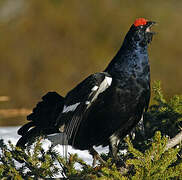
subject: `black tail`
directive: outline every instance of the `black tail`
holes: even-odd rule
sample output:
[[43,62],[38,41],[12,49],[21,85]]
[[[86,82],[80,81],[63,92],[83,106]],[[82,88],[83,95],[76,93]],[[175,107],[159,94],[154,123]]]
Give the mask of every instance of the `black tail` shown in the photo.
[[27,120],[31,121],[30,122],[24,125],[18,130],[18,134],[22,136],[18,141],[17,144],[17,146],[22,147],[24,147],[26,143],[31,142],[35,139],[35,137],[42,135],[46,135],[58,132],[58,130],[55,125],[56,124],[56,120],[59,115],[62,111],[64,104],[64,98],[55,92],[49,92],[44,96],[42,97],[42,101],[38,103],[31,114],[27,116]]

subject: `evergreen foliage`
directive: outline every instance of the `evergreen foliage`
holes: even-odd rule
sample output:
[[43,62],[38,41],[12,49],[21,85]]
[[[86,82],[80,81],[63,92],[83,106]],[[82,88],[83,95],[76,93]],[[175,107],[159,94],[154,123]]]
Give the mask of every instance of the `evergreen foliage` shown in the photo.
[[181,130],[182,124],[182,95],[176,95],[172,97],[167,101],[164,97],[161,89],[160,82],[155,82],[153,86],[154,98],[153,98],[156,103],[149,108],[149,112],[147,112],[144,119],[145,129],[146,134],[148,138],[153,136],[155,131],[161,131],[162,135],[167,135],[171,137],[173,137]]
[[134,175],[129,177],[132,179],[163,179],[178,178],[182,179],[182,160],[181,158],[179,163],[176,163],[178,158],[178,153],[180,150],[180,148],[172,148],[167,151],[165,151],[166,144],[168,139],[165,137],[161,137],[161,132],[157,131],[153,139],[153,141],[149,148],[143,153],[138,150],[134,148],[129,138],[127,138],[128,150],[133,156],[133,158],[128,159],[126,162],[127,165],[133,165],[135,169],[131,170],[134,171]]
[[24,179],[36,179],[32,177],[34,177],[38,178],[53,177],[53,175],[57,174],[59,170],[55,165],[55,153],[52,149],[52,147],[47,151],[45,152],[41,145],[40,141],[37,141],[37,142],[32,149],[27,148],[26,150],[21,149],[17,147],[16,147],[9,141],[7,146],[1,139],[0,146],[0,153],[1,151],[0,158],[0,179],[8,179],[10,178],[19,180]]
[[[95,168],[89,165],[81,159],[79,158],[77,154],[70,154],[67,161],[56,152],[52,147],[47,151],[43,150],[40,140],[33,145],[24,150],[16,147],[10,142],[6,145],[1,139],[0,144],[0,179],[38,179],[53,178],[57,173],[62,174],[62,179],[85,180],[92,180],[96,179],[101,180],[130,180],[148,179],[146,180],[155,179],[182,179],[182,160],[181,151],[182,149],[180,145],[166,150],[166,144],[168,143],[169,137],[173,137],[180,132],[180,129],[182,121],[182,96],[174,96],[168,102],[164,97],[161,90],[159,82],[156,82],[153,87],[155,104],[151,105],[144,117],[144,122],[145,132],[143,133],[141,129],[137,127],[135,134],[135,138],[126,137],[124,142],[121,143],[120,150],[120,159],[117,163],[112,161],[109,154],[102,154],[102,158],[107,162],[104,164],[98,164]],[[124,148],[126,153],[121,152]]]

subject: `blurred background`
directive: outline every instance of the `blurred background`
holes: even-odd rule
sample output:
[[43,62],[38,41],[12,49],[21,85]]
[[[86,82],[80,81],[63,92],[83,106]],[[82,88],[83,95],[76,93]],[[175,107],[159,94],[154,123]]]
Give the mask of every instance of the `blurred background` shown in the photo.
[[96,72],[104,70],[107,65],[120,47],[124,37],[135,18],[142,17],[158,22],[158,26],[154,27],[154,31],[158,32],[149,48],[150,61],[151,67],[151,81],[160,80],[166,97],[176,94],[182,94],[182,70],[182,0],[155,0],[151,1],[147,0],[99,0],[39,0],[41,1],[33,0],[0,0],[0,126],[21,125],[26,121],[25,117],[45,93],[49,91],[56,91],[63,95],[90,74]]

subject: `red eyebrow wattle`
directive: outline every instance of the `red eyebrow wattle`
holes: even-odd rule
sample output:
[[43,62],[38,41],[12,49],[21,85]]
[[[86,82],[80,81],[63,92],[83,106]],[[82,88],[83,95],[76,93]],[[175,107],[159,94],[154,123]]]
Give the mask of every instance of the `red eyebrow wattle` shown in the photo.
[[134,25],[135,27],[145,25],[147,24],[147,20],[144,18],[139,18],[135,20]]

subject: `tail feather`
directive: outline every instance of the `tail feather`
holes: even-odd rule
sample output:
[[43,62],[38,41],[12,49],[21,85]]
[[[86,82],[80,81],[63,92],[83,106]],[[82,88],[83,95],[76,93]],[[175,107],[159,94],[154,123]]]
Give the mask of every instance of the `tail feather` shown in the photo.
[[30,122],[24,125],[19,129],[18,130],[17,132],[18,134],[23,136],[24,135],[25,135],[28,130],[36,124],[34,122]]
[[16,145],[16,146],[24,148],[26,143],[31,143],[29,144],[33,143],[33,142],[35,139],[40,133],[40,132],[39,128],[36,127],[32,129],[26,132],[27,133],[23,135],[18,141]]
[[66,133],[56,133],[54,134],[49,135],[48,134],[47,139],[51,141],[53,146],[56,146],[58,144],[64,145],[68,145],[67,138],[67,137]]
[[26,143],[30,141],[36,137],[42,134],[46,135],[59,132],[55,125],[56,123],[57,118],[62,111],[64,104],[64,98],[55,92],[49,92],[44,96],[42,97],[42,101],[38,103],[31,114],[27,116],[27,120],[31,121],[21,127],[18,131],[18,134],[22,136],[18,141],[17,144],[17,146],[24,147]]
[[33,112],[29,115],[27,116],[27,120],[33,121],[34,122],[36,126],[44,127],[48,127],[51,126],[56,123],[57,122],[55,122],[59,114],[62,110],[64,105],[64,98],[55,92],[49,92],[44,96],[42,98],[43,101],[39,102],[33,110]]

